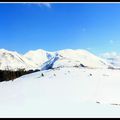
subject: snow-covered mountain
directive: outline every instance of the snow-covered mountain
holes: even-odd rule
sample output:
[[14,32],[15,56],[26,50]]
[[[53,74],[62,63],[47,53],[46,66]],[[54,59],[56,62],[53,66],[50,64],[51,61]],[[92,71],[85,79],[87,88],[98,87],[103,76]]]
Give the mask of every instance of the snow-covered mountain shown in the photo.
[[33,69],[35,68],[35,64],[27,59],[25,57],[14,51],[9,51],[4,49],[0,49],[0,70],[15,70],[13,71],[20,69],[24,69],[28,70]]
[[39,69],[43,70],[51,68],[64,67],[73,67],[78,66],[78,67],[82,66],[92,68],[107,68],[110,66],[114,67],[115,66],[109,63],[105,60],[85,50],[80,49],[76,50],[69,49],[61,50],[53,52],[46,51],[41,49],[36,50],[32,50],[23,55],[20,54],[14,51],[9,51],[4,49],[0,49],[0,69],[3,70],[7,70],[5,69],[11,70],[15,70],[25,68],[26,70],[35,69]]
[[78,67],[82,66],[91,68],[103,68],[114,67],[113,65],[109,63],[105,60],[85,50],[77,49],[79,50],[66,49],[64,50],[56,51],[54,55],[54,57],[53,57],[48,61],[41,66],[42,68],[43,66],[43,69],[51,68],[64,67],[73,67],[78,66]]
[[44,63],[50,59],[54,56],[54,52],[50,52],[40,49],[36,50],[32,50],[28,52],[25,54],[24,53],[24,57],[25,57],[29,60],[34,63],[39,67],[40,66]]
[[[71,117],[75,116],[80,117],[101,117],[116,116],[120,117],[119,110],[120,112],[120,96],[117,91],[120,91],[120,70],[105,69],[112,65],[107,62],[103,59],[94,55],[86,50],[73,50],[69,49],[53,52],[49,52],[38,50],[39,52],[34,51],[35,55],[30,54],[29,58],[36,56],[33,63],[32,59],[30,60],[16,52],[12,52],[2,49],[0,51],[0,60],[2,69],[8,68],[14,69],[23,67],[30,68],[30,63],[32,69],[35,65],[43,70],[41,71],[22,76],[12,81],[2,82],[0,84],[1,85],[0,90],[0,117],[11,117],[15,116],[20,117],[63,117]],[[43,62],[39,62],[40,58],[42,58],[42,53],[44,54],[42,61]],[[103,68],[101,69],[88,69],[90,68]],[[82,66],[80,67],[73,67],[75,66]],[[116,105],[115,107],[109,105]],[[54,69],[48,69],[50,68],[56,68]],[[37,59],[39,61],[36,63]],[[41,55],[40,57],[39,51]]]
[[117,68],[120,68],[120,54],[119,54],[115,52],[108,52],[103,54],[100,56],[107,60],[107,62],[113,65]]

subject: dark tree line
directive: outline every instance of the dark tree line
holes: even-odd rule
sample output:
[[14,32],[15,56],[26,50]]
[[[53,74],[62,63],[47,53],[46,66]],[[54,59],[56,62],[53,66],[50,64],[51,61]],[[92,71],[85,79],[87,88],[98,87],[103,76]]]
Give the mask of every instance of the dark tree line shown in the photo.
[[5,81],[14,80],[14,79],[26,74],[27,74],[39,71],[40,70],[31,70],[27,71],[24,69],[20,69],[16,71],[6,70],[0,70],[0,82]]

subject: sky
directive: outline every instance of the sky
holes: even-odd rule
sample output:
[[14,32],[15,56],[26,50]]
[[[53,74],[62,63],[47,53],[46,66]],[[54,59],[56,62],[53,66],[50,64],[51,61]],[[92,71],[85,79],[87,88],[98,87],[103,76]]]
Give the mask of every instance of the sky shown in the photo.
[[49,51],[53,51],[65,49],[86,49],[96,54],[108,52],[116,52],[120,53],[120,3],[35,3],[1,3],[0,6],[0,47],[9,50],[13,50],[24,54],[30,50],[43,49]]

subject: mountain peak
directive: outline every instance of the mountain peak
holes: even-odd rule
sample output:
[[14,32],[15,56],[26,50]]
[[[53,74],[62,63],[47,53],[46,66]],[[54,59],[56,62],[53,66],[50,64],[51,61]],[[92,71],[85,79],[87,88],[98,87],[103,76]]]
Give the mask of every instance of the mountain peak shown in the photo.
[[36,68],[40,68],[45,62],[45,65],[49,66],[49,64],[53,66],[53,67],[66,66],[79,66],[81,64],[85,65],[83,66],[88,66],[92,68],[107,68],[109,65],[106,60],[103,59],[97,56],[86,50],[82,49],[65,49],[52,52],[46,51],[42,49],[32,50],[23,55],[21,55],[15,51],[9,51],[4,49],[0,49],[0,69],[4,69],[9,66],[9,67],[14,69],[19,68],[25,68],[27,69],[32,68],[30,69]]
[[3,48],[2,49],[1,47],[0,52],[11,52],[7,50]]
[[11,70],[15,70],[14,71],[18,69],[23,69],[23,68],[27,70],[32,69],[34,69],[34,65],[35,67],[34,63],[33,63],[23,56],[15,51],[9,51],[5,49],[0,49],[0,70],[9,70],[7,69]]

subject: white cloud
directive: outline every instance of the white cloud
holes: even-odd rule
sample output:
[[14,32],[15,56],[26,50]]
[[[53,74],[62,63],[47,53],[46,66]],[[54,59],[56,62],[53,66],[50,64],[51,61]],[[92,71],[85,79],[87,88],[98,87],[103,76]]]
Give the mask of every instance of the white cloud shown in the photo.
[[101,54],[100,58],[101,57],[107,60],[107,62],[108,62],[115,66],[116,67],[120,68],[120,53],[114,52],[108,52]]
[[36,5],[41,7],[44,6],[48,8],[51,8],[51,3],[47,2],[24,2],[24,4],[32,5]]
[[104,58],[120,58],[120,53],[118,53],[113,51],[111,52],[102,53],[100,56]]
[[51,8],[51,4],[46,2],[47,3],[38,3],[41,4],[49,8]]

